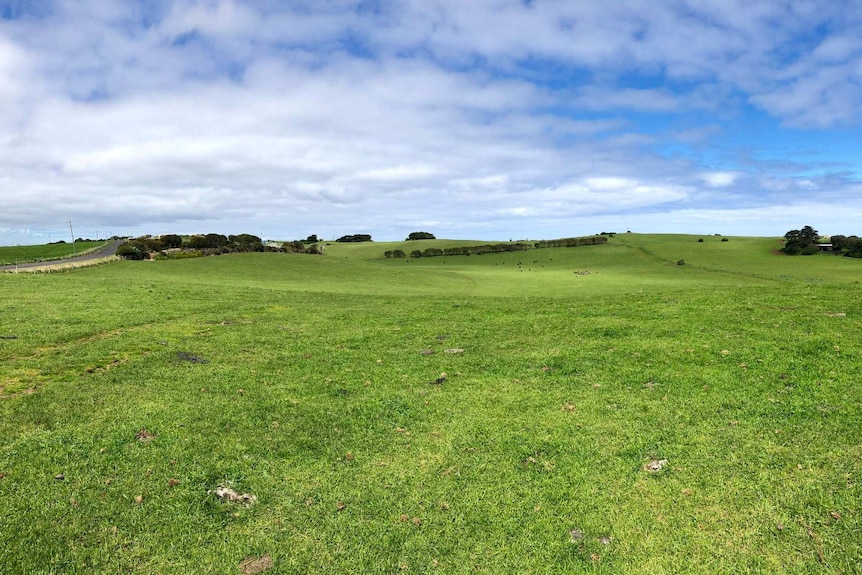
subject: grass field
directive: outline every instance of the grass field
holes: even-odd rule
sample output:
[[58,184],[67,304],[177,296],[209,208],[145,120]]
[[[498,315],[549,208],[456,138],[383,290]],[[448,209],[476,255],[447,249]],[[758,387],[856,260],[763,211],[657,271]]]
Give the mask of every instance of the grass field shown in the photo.
[[[491,255],[393,260],[382,255],[399,244],[331,244],[326,255],[251,254],[156,262],[123,262],[51,276],[0,274],[0,573],[862,573],[862,286],[862,262],[828,255],[788,257],[775,254],[778,240],[624,234],[604,245]],[[229,487],[245,501],[217,495]]]

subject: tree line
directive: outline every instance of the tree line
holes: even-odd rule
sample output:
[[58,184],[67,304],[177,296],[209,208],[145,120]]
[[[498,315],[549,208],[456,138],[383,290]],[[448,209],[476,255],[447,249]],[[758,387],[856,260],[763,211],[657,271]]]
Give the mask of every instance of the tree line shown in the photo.
[[822,243],[831,244],[831,252],[837,255],[856,258],[862,258],[862,238],[855,235],[847,236],[839,234],[830,236],[828,242],[822,242],[819,232],[809,225],[802,228],[791,230],[785,234],[783,252],[789,255],[812,255],[820,252]]
[[[551,240],[544,240],[532,243],[523,242],[488,244],[439,248],[431,247],[424,250],[414,250],[408,256],[414,259],[424,257],[484,255],[491,253],[502,253],[554,247],[573,247],[587,245],[605,244],[609,239],[605,236],[592,236],[588,237],[563,238]],[[404,258],[408,255],[404,250],[397,249],[384,252],[385,258]]]

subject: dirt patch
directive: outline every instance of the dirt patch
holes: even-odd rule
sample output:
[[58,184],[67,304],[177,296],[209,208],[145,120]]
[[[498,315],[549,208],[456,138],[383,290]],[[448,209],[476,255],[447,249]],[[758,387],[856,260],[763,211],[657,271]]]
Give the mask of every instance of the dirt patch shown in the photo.
[[142,443],[147,443],[155,439],[156,435],[145,428],[141,428],[135,435],[136,440]]
[[272,558],[267,554],[260,557],[249,557],[240,562],[238,566],[244,575],[257,575],[273,568],[274,564]]
[[644,465],[644,469],[652,473],[657,473],[661,471],[668,465],[669,461],[666,459],[652,459]]
[[243,504],[247,506],[253,505],[257,501],[257,497],[255,495],[247,493],[240,493],[228,487],[219,486],[214,490],[215,495],[220,499],[231,502],[235,502]]

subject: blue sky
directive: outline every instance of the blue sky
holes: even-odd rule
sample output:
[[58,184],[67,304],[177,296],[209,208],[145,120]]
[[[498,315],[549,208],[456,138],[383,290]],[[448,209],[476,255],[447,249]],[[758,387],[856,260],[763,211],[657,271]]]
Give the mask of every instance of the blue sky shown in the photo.
[[484,0],[287,0],[0,0],[0,245],[66,239],[70,220],[77,235],[188,233],[251,233],[276,240],[370,232],[377,240],[398,240],[419,229],[449,238],[532,239],[622,231],[771,236],[809,224],[824,233],[862,234],[862,5],[861,1],[699,0],[576,2]]

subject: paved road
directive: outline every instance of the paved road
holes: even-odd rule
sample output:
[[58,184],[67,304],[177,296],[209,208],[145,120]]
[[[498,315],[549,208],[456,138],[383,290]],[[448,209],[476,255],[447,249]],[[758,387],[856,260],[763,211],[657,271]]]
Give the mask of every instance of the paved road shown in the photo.
[[124,242],[124,240],[117,240],[109,244],[99,251],[80,256],[55,260],[50,260],[39,262],[14,265],[0,266],[0,271],[4,271],[28,268],[35,268],[68,263],[86,261],[108,257],[116,254],[117,250]]

